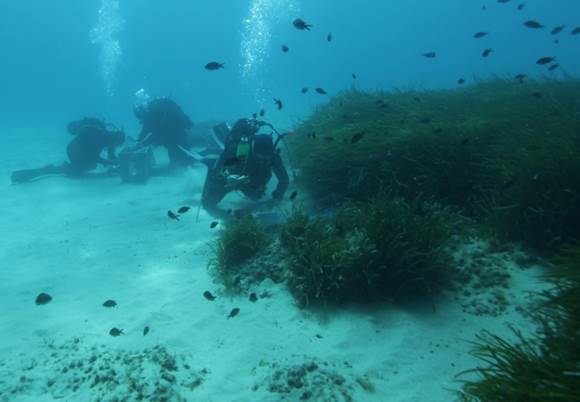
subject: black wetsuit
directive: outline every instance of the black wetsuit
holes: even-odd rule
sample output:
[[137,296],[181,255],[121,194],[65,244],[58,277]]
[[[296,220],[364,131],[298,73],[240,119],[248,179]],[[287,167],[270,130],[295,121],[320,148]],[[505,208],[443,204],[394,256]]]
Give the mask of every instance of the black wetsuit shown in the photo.
[[[244,195],[253,200],[258,200],[264,196],[266,187],[274,173],[278,181],[276,189],[272,192],[272,199],[281,201],[289,185],[288,174],[279,153],[272,147],[268,154],[258,154],[252,145],[247,156],[241,160],[236,155],[237,143],[233,141],[225,144],[225,149],[213,166],[209,166],[202,196],[202,206],[210,212],[218,212],[217,205],[230,191],[241,191]],[[232,188],[228,184],[227,175],[235,175],[246,176],[247,180]],[[255,136],[255,138],[267,136]]]
[[[68,144],[66,150],[69,160],[59,165],[48,165],[41,168],[15,171],[11,176],[13,183],[22,183],[33,180],[42,176],[57,174],[64,174],[71,177],[81,177],[91,170],[95,169],[98,164],[111,165],[116,159],[115,152],[115,148],[121,146],[124,140],[124,135],[122,131],[116,130],[109,130],[106,123],[101,120],[94,118],[84,118],[84,119],[71,122],[68,126],[69,133],[74,136],[73,140]],[[107,159],[102,158],[101,155],[104,150],[107,150]]]
[[[98,164],[109,165],[116,160],[115,147],[121,145],[115,136],[106,131],[96,126],[88,126],[83,128],[67,146],[67,154],[69,159],[69,163],[65,165],[65,173],[73,176],[82,175],[91,170],[95,169]],[[103,150],[107,150],[107,159],[100,157]]]
[[172,164],[185,165],[191,163],[191,159],[178,147],[190,148],[190,141],[188,137],[187,130],[193,127],[192,121],[175,102],[167,98],[158,98],[151,101],[145,106],[136,111],[136,115],[142,125],[142,129],[139,138],[143,145],[151,145],[162,146],[167,149],[170,160]]

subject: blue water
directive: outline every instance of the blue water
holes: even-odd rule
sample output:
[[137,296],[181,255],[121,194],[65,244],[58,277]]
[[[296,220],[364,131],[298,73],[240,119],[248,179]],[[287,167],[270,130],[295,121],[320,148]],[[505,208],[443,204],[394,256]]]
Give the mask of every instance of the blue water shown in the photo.
[[[267,0],[240,1],[210,0],[131,0],[75,1],[4,0],[0,17],[0,53],[2,57],[0,80],[0,121],[4,124],[28,123],[32,120],[61,125],[78,116],[97,115],[127,126],[134,124],[131,108],[134,91],[144,87],[152,95],[171,95],[196,120],[245,117],[261,107],[273,108],[271,97],[284,99],[285,110],[275,118],[290,121],[301,118],[317,103],[326,99],[312,95],[301,96],[300,87],[324,87],[331,94],[353,86],[352,72],[357,74],[356,86],[361,89],[420,88],[452,88],[460,76],[468,79],[523,73],[533,76],[576,74],[580,71],[580,36],[570,36],[570,29],[580,24],[580,5],[574,0],[547,1],[543,0],[526,1],[523,11],[516,11],[517,0],[502,4],[489,0],[474,1],[454,0],[333,1]],[[557,56],[562,68],[552,73],[534,63],[541,56]],[[315,26],[311,32],[296,31],[290,22],[298,15]],[[210,60],[225,62],[226,69],[216,72],[204,71],[203,66]],[[554,44],[548,30],[565,23],[568,27],[559,35],[560,43]],[[543,31],[524,28],[522,22],[529,19],[538,20],[547,27]],[[105,30],[104,40],[91,44],[91,31],[100,28]],[[478,40],[471,38],[476,31],[490,31],[490,36]],[[439,55],[435,60],[424,59],[420,54],[435,50]],[[494,48],[487,60],[479,56],[484,48]],[[99,10],[115,10],[99,20]],[[279,50],[283,43],[291,49],[286,55]],[[329,31],[334,36],[331,44],[325,40]]]

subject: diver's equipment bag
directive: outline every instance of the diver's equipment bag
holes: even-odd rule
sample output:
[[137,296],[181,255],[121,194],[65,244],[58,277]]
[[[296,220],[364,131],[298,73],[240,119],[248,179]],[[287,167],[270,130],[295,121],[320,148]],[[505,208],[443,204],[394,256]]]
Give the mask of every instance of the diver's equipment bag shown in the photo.
[[152,147],[146,146],[147,147],[133,148],[129,147],[125,148],[120,152],[118,157],[119,173],[123,182],[131,182],[133,183],[144,182],[148,180],[152,174],[152,170],[155,164],[155,160]]

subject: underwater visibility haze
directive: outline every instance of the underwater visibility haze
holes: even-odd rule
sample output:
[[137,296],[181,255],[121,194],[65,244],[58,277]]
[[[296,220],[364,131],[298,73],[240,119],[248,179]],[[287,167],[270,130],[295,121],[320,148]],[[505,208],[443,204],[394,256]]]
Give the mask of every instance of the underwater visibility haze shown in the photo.
[[580,393],[579,353],[580,243],[580,4],[574,0],[356,0],[82,0],[3,0],[0,15],[0,157],[2,225],[0,248],[0,401],[511,401],[578,401]]

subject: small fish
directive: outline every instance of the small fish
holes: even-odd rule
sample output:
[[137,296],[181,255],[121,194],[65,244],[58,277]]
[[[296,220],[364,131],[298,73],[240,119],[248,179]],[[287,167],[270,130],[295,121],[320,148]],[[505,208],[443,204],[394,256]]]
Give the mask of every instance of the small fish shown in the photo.
[[255,303],[258,299],[258,297],[256,293],[251,293],[249,296],[249,301],[253,302]]
[[483,11],[487,10],[486,6],[484,4],[481,9]]
[[311,132],[307,133],[307,138],[316,139],[316,133],[314,132]]
[[317,87],[319,88],[315,88],[315,91],[319,94],[323,95],[327,95],[327,93],[323,88]]
[[539,99],[543,97],[543,94],[539,92],[532,92],[531,96],[532,95],[534,97]]
[[296,29],[301,30],[305,30],[309,31],[312,26],[312,25],[305,22],[305,21],[300,18],[296,18],[293,22],[293,25]]
[[102,305],[105,307],[109,308],[116,307],[117,305],[117,304],[114,300],[108,299],[110,300],[106,300]]
[[35,304],[38,305],[44,305],[49,303],[52,299],[52,298],[49,294],[45,293],[40,293],[36,298],[35,300]]
[[209,291],[205,291],[203,294],[203,295],[206,299],[210,301],[213,301],[217,298]]
[[556,58],[554,57],[542,57],[536,61],[536,64],[541,65],[549,64],[550,63],[554,62]]
[[481,31],[476,33],[472,36],[477,39],[482,38],[488,35],[490,33],[488,32]]
[[421,101],[421,98],[417,97],[412,98],[418,103],[422,102]]
[[293,191],[290,196],[289,198],[291,202],[292,201],[296,198],[297,194],[297,191]]
[[460,79],[459,78],[457,82],[460,86],[461,85],[465,83],[465,79],[461,78]]
[[281,100],[279,99],[273,98],[274,102],[278,109],[279,110],[281,110],[283,108],[283,104]]
[[541,29],[545,27],[540,23],[536,21],[532,20],[531,20],[524,22],[524,26],[534,29]]
[[576,35],[580,34],[580,26],[575,28],[571,31],[571,35]]
[[124,334],[123,329],[121,329],[114,327],[109,332],[110,335],[114,337],[117,337],[123,334]]
[[145,336],[149,333],[150,329],[149,326],[145,326],[143,330],[143,336]]
[[216,227],[217,225],[218,227],[219,222],[215,221],[212,221],[210,224],[210,228],[212,229]]
[[525,79],[526,77],[527,79],[527,75],[525,74],[517,74],[514,78],[521,81]]
[[309,90],[309,88],[308,87],[304,87],[301,89],[301,93],[304,94],[306,94]]
[[190,209],[190,207],[188,206],[183,206],[179,208],[178,211],[179,214],[183,214],[189,211]]
[[265,109],[261,109],[259,113],[259,116],[262,117],[264,116],[266,112]]
[[231,208],[227,208],[229,209],[225,212],[229,215],[230,215],[234,212],[233,211]]
[[365,133],[365,131],[362,131],[355,134],[351,137],[350,142],[352,144],[354,144],[358,142],[364,137]]
[[257,113],[252,113],[252,117],[255,121],[256,120],[258,116]]
[[170,210],[169,211],[168,209],[167,214],[170,219],[179,221],[179,216]]
[[507,3],[511,0],[497,0],[498,3]]
[[525,4],[521,3],[523,4],[519,4],[517,7],[517,10],[520,11],[521,11],[525,8]]
[[357,75],[354,73],[351,74],[352,78],[356,80],[357,79]]
[[229,319],[234,317],[238,315],[240,311],[240,309],[236,307],[232,309],[227,318]]
[[491,48],[487,48],[489,49],[485,49],[482,53],[482,57],[487,57],[491,54],[492,50]]
[[556,35],[560,33],[565,27],[567,25],[561,25],[552,29],[551,34],[552,35]]
[[332,38],[332,33],[328,33],[327,37],[327,41],[330,42],[331,42],[333,37]]
[[205,65],[205,69],[211,71],[220,70],[218,69],[223,69],[225,63],[221,63],[213,61],[211,62],[210,62]]
[[434,131],[434,133],[439,134],[443,132],[443,129],[441,128],[436,128],[432,131]]
[[553,71],[557,69],[559,66],[559,64],[557,63],[552,65],[548,68],[549,71]]
[[281,48],[282,52],[287,53],[289,51],[289,47],[286,45],[282,45]]
[[435,58],[437,56],[436,52],[427,52],[422,54],[425,58]]
[[471,138],[467,137],[465,138],[461,141],[459,145],[463,146],[467,145],[470,141],[470,139]]
[[330,136],[326,136],[322,138],[324,139],[322,140],[329,141],[334,141],[334,138]]
[[431,123],[431,119],[427,117],[426,117],[419,119],[419,123],[423,124],[427,124]]
[[558,38],[554,38],[553,41],[554,44],[559,44],[560,42]]

